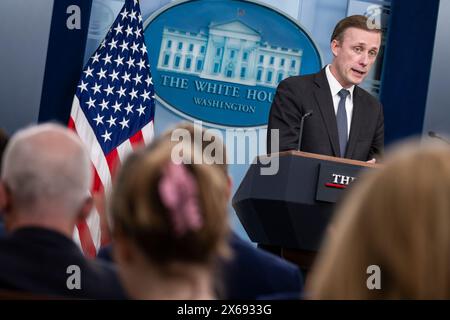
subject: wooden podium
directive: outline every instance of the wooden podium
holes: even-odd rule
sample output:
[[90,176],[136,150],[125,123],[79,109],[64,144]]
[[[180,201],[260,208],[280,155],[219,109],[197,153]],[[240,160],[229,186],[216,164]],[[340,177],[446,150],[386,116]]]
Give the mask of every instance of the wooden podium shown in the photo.
[[269,167],[274,164],[264,165],[269,156],[260,156],[250,167],[234,196],[232,202],[234,208],[242,224],[251,240],[259,245],[280,248],[279,254],[285,258],[297,264],[304,269],[309,269],[313,261],[333,212],[335,203],[341,198],[346,189],[362,170],[375,167],[379,165],[353,160],[295,151],[288,151],[270,155],[278,158],[278,171],[272,175],[263,175],[261,169]]

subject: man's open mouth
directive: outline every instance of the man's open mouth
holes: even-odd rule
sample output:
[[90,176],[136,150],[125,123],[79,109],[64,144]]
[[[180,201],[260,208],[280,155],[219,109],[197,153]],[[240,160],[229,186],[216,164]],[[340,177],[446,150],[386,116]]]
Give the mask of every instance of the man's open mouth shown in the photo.
[[352,68],[353,71],[361,75],[363,75],[367,72],[363,71],[360,71]]

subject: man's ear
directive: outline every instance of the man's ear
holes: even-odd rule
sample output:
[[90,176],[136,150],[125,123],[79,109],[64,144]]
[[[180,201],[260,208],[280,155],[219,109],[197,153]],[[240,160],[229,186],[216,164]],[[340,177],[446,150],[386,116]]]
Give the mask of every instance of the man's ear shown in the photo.
[[332,40],[330,45],[333,56],[336,57],[338,54],[338,52],[340,48],[340,42],[338,40],[334,39]]
[[93,201],[92,197],[88,196],[90,197],[86,198],[81,207],[78,214],[77,220],[82,221],[85,219],[87,219],[92,209],[93,205]]

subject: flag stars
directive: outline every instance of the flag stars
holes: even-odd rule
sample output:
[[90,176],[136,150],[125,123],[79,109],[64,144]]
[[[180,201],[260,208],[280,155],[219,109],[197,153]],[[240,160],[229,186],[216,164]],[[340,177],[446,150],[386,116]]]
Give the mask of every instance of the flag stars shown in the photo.
[[121,78],[123,79],[124,83],[128,82],[126,81],[131,82],[130,78],[131,74],[130,72],[130,74],[125,71],[123,76]]
[[126,9],[126,7],[120,14],[122,17],[121,21],[122,19],[122,21],[127,18],[127,17],[129,13]]
[[110,50],[114,49],[113,48],[117,49],[117,44],[118,40],[114,40],[114,37],[109,44],[108,42],[109,47],[110,45]]
[[117,67],[124,64],[123,61],[124,58],[119,55],[118,55],[117,59],[113,60],[116,62]]
[[127,112],[127,116],[129,113],[133,113],[133,108],[134,106],[129,103],[128,103],[126,108],[125,109]]
[[145,114],[144,111],[146,108],[147,107],[143,107],[142,104],[141,104],[139,108],[136,110],[139,112],[139,116],[143,116],[141,115]]
[[119,94],[119,98],[123,96],[125,96],[126,90],[125,88],[122,88],[122,85],[119,90],[116,92]]
[[100,116],[100,114],[97,114],[97,117],[93,119],[95,121],[97,126],[100,124],[103,124],[103,120],[104,116]]
[[[76,95],[79,99],[81,108],[85,113],[104,152],[109,152],[122,143],[122,137],[142,128],[146,121],[152,121],[152,119],[146,119],[154,108],[152,99],[154,95],[153,84],[149,68],[148,53],[149,49],[144,42],[145,31],[142,27],[142,16],[139,9],[139,0],[134,0],[134,6],[132,0],[126,0],[128,4],[124,8],[108,32],[106,37],[101,44],[102,49],[94,53],[88,63],[77,86]],[[115,130],[119,131],[117,135]]]
[[118,24],[114,29],[116,33],[116,35],[121,34],[123,34],[123,26],[119,25],[121,24],[119,22]]
[[104,142],[105,144],[108,140],[111,141],[111,134],[113,133],[109,133],[106,129],[105,132],[102,136],[101,134],[101,137],[104,138]]
[[143,77],[141,76],[137,73],[135,77],[134,76],[133,81],[135,81],[135,85],[139,85],[137,84],[142,83],[141,78]]
[[123,52],[125,50],[129,50],[128,45],[130,44],[124,40],[123,40],[121,45],[118,46],[121,47],[122,51],[120,52]]
[[111,115],[109,120],[105,121],[109,123],[109,127],[111,128],[112,126],[116,126],[116,123],[115,123],[117,119],[118,118],[113,118],[112,115]]
[[146,52],[147,54],[147,48],[145,44],[143,44],[140,50],[141,50],[143,56]]
[[87,70],[83,71],[86,75],[86,78],[90,77],[88,76],[92,77],[93,77],[92,71],[93,73],[94,69],[92,67],[91,69],[88,65]]
[[144,92],[144,93],[139,96],[143,97],[145,103],[146,100],[150,100],[149,94],[151,93],[149,91],[148,93],[145,89]]
[[137,62],[137,66],[139,66],[139,70],[141,71],[141,69],[146,67],[145,62],[142,58],[138,64]]
[[127,36],[127,37],[131,35],[133,35],[133,31],[131,27],[132,26],[128,26],[126,30]]
[[84,81],[81,81],[81,84],[77,86],[79,87],[77,88],[80,88],[82,94],[83,91],[88,91],[87,87],[88,83],[84,83]]
[[121,103],[119,104],[117,100],[116,103],[113,105],[112,106],[113,110],[114,108],[114,113],[118,112],[117,111],[121,112]]
[[106,71],[108,70],[104,70],[101,68],[99,72],[96,74],[99,76],[99,80],[101,80],[103,78],[107,79],[106,78]]
[[138,44],[137,45],[134,41],[133,44],[131,47],[132,51],[133,49],[133,54],[137,51],[139,51]]
[[138,91],[133,88],[131,92],[129,94],[131,98],[131,100],[135,99],[136,98],[137,100],[137,95]]
[[111,79],[112,82],[116,80],[119,80],[118,76],[119,74],[119,72],[117,72],[114,70],[112,70],[112,73],[108,76],[112,78]]
[[102,101],[103,102],[99,104],[101,107],[101,111],[103,111],[105,109],[109,109],[108,104],[110,102],[106,101],[105,100],[104,98]]
[[99,62],[100,55],[97,51],[94,55],[93,57],[92,55],[92,61],[95,62]]
[[125,127],[129,128],[128,122],[130,121],[128,120],[126,120],[124,116],[123,119],[121,122],[118,123],[122,126],[122,129],[126,128]]
[[126,63],[127,65],[128,63],[128,68],[134,67],[135,66],[134,61],[135,63],[135,59],[133,59],[132,60],[131,55]]
[[111,63],[111,61],[112,55],[110,55],[107,53],[105,57],[101,59],[105,61],[105,65],[109,63]]
[[88,105],[88,109],[93,108],[95,108],[95,104],[96,100],[94,98],[93,100],[91,96],[89,99],[90,100],[85,103]]
[[147,83],[147,86],[150,86],[152,83],[153,85],[152,78],[149,76],[146,77],[148,78],[144,81]]
[[138,13],[133,10],[132,9],[129,15],[129,19],[130,17],[131,22],[136,19],[137,19],[136,14]]
[[93,94],[96,95],[94,94],[99,93],[101,92],[100,88],[101,90],[101,85],[97,84],[96,82],[93,87],[90,88],[93,90]]
[[109,83],[108,86],[106,89],[103,89],[106,93],[107,98],[111,93],[113,95],[114,94],[113,91],[114,87],[112,87]]

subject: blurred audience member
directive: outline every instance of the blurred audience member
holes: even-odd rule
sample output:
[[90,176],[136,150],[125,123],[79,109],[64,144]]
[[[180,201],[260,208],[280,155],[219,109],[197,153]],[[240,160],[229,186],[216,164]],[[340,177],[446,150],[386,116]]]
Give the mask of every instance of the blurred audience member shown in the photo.
[[227,256],[229,252],[227,241],[229,230],[227,219],[226,203],[227,181],[215,167],[203,164],[188,164],[193,162],[196,151],[191,148],[183,154],[184,163],[178,164],[172,161],[171,156],[174,143],[166,139],[153,142],[151,149],[146,149],[131,155],[124,163],[117,178],[111,198],[111,210],[114,245],[114,258],[117,263],[122,282],[130,297],[138,299],[216,299],[213,284],[214,259],[218,256]]
[[91,168],[88,156],[77,136],[65,128],[52,124],[47,124],[27,128],[15,134],[9,142],[4,155],[0,188],[0,194],[4,200],[2,206],[6,228],[10,234],[0,240],[0,289],[20,291],[42,295],[84,298],[123,298],[123,292],[112,268],[103,263],[87,261],[71,238],[77,221],[88,214],[93,204],[88,193],[91,181]]
[[[229,299],[290,298],[299,299],[302,289],[302,277],[298,267],[278,257],[256,248],[233,232],[232,231],[228,243],[231,248],[231,258],[219,258],[214,274],[214,279],[216,290],[221,298]],[[232,181],[228,174],[226,159],[226,149],[220,136],[210,135],[204,130],[199,130],[191,124],[187,123],[179,125],[165,134],[162,139],[171,140],[172,133],[178,130],[178,136],[182,137],[192,145],[199,141],[204,163],[214,164],[222,174],[227,183],[226,197],[228,202],[231,195]],[[111,261],[111,245],[100,250],[99,258]],[[211,155],[205,152],[208,148],[212,151]],[[193,136],[201,138],[196,141]],[[214,143],[217,148],[211,148]]]
[[450,148],[446,144],[430,143],[421,144],[411,142],[398,148],[387,158],[383,167],[361,176],[336,214],[335,228],[326,241],[316,265],[307,281],[307,293],[313,299],[450,299]]
[[[218,267],[216,278],[218,288],[223,281],[223,291],[226,298],[231,299],[299,299],[301,295],[303,282],[300,270],[297,266],[279,257],[257,248],[232,231],[229,243],[233,253],[231,259],[222,260]],[[193,143],[201,142],[201,150],[203,154],[203,161],[214,165],[221,171],[228,183],[227,200],[231,199],[232,187],[232,180],[228,173],[227,156],[226,148],[219,132],[212,130],[202,130],[201,126],[185,123],[177,126],[175,130],[185,130],[185,135],[180,131],[178,136],[190,136]],[[173,131],[169,131],[165,136],[170,139]],[[196,141],[194,137],[200,138]]]

